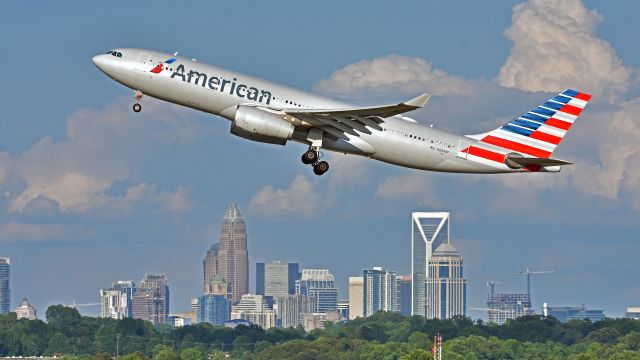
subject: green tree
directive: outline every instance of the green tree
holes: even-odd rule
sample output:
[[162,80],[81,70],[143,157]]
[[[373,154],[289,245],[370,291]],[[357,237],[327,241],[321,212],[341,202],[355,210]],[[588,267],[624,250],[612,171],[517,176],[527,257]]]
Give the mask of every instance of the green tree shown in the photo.
[[400,360],[429,360],[433,359],[433,357],[431,353],[425,350],[421,349],[415,349],[404,355],[400,357]]
[[96,360],[110,360],[112,359],[111,354],[103,352],[99,352],[93,356],[93,359]]
[[158,345],[154,348],[153,353],[153,359],[156,360],[180,360],[180,358],[176,352],[170,347],[163,345]]
[[408,337],[408,342],[411,348],[424,349],[430,349],[432,345],[432,343],[429,337],[425,334],[421,332],[414,332]]
[[142,352],[137,351],[132,353],[121,356],[117,359],[122,360],[149,360],[149,358],[145,356]]
[[180,359],[183,360],[203,360],[203,353],[201,349],[197,347],[192,347],[184,349],[180,353]]
[[81,321],[81,316],[78,311],[74,308],[66,307],[62,305],[53,305],[48,308],[45,315],[47,320],[48,325],[54,327],[61,328],[70,332],[70,329],[75,327],[79,325]]
[[219,350],[214,350],[209,353],[209,355],[208,360],[225,360],[226,358],[226,357],[225,353]]
[[66,336],[60,333],[56,333],[49,339],[48,346],[46,352],[48,355],[61,354],[69,354],[73,351],[71,346]]

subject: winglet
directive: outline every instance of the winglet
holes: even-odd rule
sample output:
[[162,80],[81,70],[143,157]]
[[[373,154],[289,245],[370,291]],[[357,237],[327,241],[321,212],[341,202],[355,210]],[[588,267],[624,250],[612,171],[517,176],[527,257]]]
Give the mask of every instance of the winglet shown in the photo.
[[404,103],[406,105],[418,108],[420,108],[424,107],[432,95],[425,93]]

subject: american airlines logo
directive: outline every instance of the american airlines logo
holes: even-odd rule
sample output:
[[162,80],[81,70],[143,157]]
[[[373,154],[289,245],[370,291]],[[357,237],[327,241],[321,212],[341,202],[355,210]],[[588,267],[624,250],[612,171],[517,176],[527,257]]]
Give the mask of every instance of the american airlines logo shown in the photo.
[[191,83],[197,86],[207,87],[212,90],[230,94],[241,98],[245,98],[249,100],[256,101],[269,105],[272,98],[271,92],[265,90],[261,90],[241,83],[237,83],[237,79],[228,80],[221,77],[213,76],[203,73],[191,70],[186,72],[184,65],[180,64],[172,74],[170,78],[179,78],[184,82]]

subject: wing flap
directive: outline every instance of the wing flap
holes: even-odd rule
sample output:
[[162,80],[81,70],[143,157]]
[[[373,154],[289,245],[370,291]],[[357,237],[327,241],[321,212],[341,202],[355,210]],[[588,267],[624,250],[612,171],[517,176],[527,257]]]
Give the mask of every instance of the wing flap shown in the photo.
[[324,129],[330,128],[337,131],[326,131],[334,135],[338,132],[359,136],[356,131],[363,133],[372,134],[369,128],[380,131],[383,129],[379,124],[383,123],[385,118],[397,115],[420,108],[425,106],[430,97],[430,94],[423,94],[406,102],[397,104],[381,106],[356,108],[332,109],[283,109],[284,113],[302,120],[315,127],[320,127]]
[[547,158],[538,158],[536,157],[532,158],[519,156],[513,156],[507,155],[505,159],[506,165],[512,168],[519,168],[535,166],[541,167],[558,166],[570,165],[574,163],[566,161],[557,159]]

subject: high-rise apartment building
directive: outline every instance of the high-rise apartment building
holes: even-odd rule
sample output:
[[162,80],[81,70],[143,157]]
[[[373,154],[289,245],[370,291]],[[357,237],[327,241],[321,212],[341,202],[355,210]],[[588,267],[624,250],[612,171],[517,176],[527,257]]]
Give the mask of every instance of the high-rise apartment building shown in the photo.
[[425,316],[429,319],[435,318],[442,319],[448,319],[458,315],[466,316],[466,280],[463,273],[463,260],[455,249],[451,243],[441,243],[433,253],[428,262],[428,275],[426,279],[426,285]]
[[211,280],[215,278],[218,274],[218,256],[220,244],[216,243],[209,248],[203,261],[203,293],[207,294],[211,293],[210,284]]
[[21,302],[20,306],[18,306],[15,310],[17,319],[20,319],[25,318],[30,320],[34,320],[37,318],[36,311],[35,307],[29,302],[27,298],[24,298]]
[[296,281],[296,294],[300,294],[306,296],[309,302],[314,305],[312,307],[314,313],[324,313],[337,310],[338,294],[338,290],[335,284],[335,278],[327,269],[302,269],[301,279]]
[[361,275],[356,277],[349,277],[349,320],[355,319],[359,317],[364,317],[364,279]]
[[198,323],[206,322],[215,325],[219,325],[223,326],[225,322],[231,319],[231,301],[227,298],[226,294],[203,294],[198,301]]
[[247,238],[246,227],[244,220],[236,204],[232,204],[227,208],[221,228],[220,245],[218,251],[218,275],[221,275],[230,284],[232,291],[232,300],[234,303],[240,300],[243,295],[248,293],[249,274],[248,263]]
[[409,275],[397,276],[398,290],[398,301],[397,299],[398,307],[398,311],[404,315],[409,316],[411,315],[411,276]]
[[443,243],[449,243],[450,215],[448,212],[414,212],[412,215],[412,277],[412,315],[425,315],[426,280],[428,276],[428,262],[431,257],[434,250]]
[[145,274],[145,276],[136,290],[132,301],[133,315],[134,318],[146,320],[154,324],[163,324],[167,322],[170,305],[169,288],[166,276],[165,274]]
[[116,290],[126,294],[127,300],[127,306],[128,312],[126,317],[133,317],[132,310],[132,302],[134,294],[136,289],[134,281],[130,280],[118,280],[112,284],[111,290]]
[[112,289],[108,290],[101,289],[99,294],[100,296],[100,318],[112,318],[118,320],[129,317],[131,311],[129,307],[130,301],[126,292]]
[[299,263],[290,263],[279,261],[266,262],[256,263],[256,294],[262,295],[276,299],[279,297],[283,297],[289,294],[295,294],[295,281],[299,279]]
[[532,307],[529,294],[515,293],[498,293],[489,296],[487,302],[488,321],[502,326],[507,320],[515,319],[522,316],[534,315],[535,311]]
[[10,257],[0,257],[0,314],[5,314],[9,313],[10,309],[10,300],[11,296],[10,287]]
[[397,312],[397,281],[395,273],[387,271],[381,267],[375,267],[372,269],[364,269],[363,274],[364,284],[363,288],[364,292],[364,316],[367,317],[372,315],[379,311]]
[[280,324],[279,326],[283,328],[303,326],[304,322],[304,317],[305,315],[313,312],[306,296],[296,294],[298,295],[288,295],[284,297],[280,297],[276,299],[276,314]]

